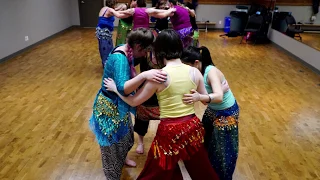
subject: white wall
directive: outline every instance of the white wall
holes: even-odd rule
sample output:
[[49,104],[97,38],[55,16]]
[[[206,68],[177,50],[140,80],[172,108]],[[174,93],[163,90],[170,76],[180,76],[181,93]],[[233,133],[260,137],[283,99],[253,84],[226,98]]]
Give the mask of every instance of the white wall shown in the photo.
[[270,29],[269,33],[269,37],[271,41],[277,44],[299,58],[315,68],[320,71],[320,51],[317,51],[317,50],[302,43],[279,32],[275,30],[271,29]]
[[[71,5],[69,0],[2,0],[0,7],[0,59],[12,54],[37,42],[52,35],[65,29],[71,26],[70,9]],[[25,36],[29,36],[29,41],[25,41]]]
[[[230,12],[236,9],[236,5],[199,5],[197,8],[197,18],[196,16],[197,21],[206,21],[208,20],[212,22],[216,22],[215,28],[223,28],[224,26],[224,21],[225,17],[229,16]],[[222,21],[221,25],[220,23],[219,25],[219,21]]]
[[[310,18],[312,15],[312,7],[310,6],[276,6],[279,8],[279,12],[281,11],[288,12],[292,12],[293,17],[296,19],[296,22],[301,22],[303,23],[310,22]],[[320,24],[320,13],[318,13],[316,21],[313,23],[317,24]]]

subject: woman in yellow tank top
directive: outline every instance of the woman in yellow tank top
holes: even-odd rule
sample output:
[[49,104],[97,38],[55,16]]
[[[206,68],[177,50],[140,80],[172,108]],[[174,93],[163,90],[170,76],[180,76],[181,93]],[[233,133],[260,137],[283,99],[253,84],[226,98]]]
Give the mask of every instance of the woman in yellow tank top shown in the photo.
[[190,66],[183,64],[180,59],[183,50],[182,43],[178,35],[172,30],[165,30],[160,33],[155,42],[154,49],[158,63],[166,65],[163,69],[167,74],[167,82],[159,84],[148,80],[143,86],[135,95],[126,97],[117,92],[117,88],[112,79],[105,80],[107,90],[116,92],[120,98],[130,105],[135,106],[139,105],[151,97],[155,92],[159,101],[160,113],[160,123],[155,137],[153,141],[148,154],[148,158],[142,171],[138,178],[140,180],[164,180],[183,180],[182,176],[178,163],[179,159],[183,161],[190,176],[194,180],[219,179],[210,163],[203,145],[204,135],[204,130],[200,121],[195,114],[194,105],[185,105],[182,100],[184,94],[189,93],[191,89],[195,89],[202,94],[207,94],[204,85],[203,78],[199,70]]

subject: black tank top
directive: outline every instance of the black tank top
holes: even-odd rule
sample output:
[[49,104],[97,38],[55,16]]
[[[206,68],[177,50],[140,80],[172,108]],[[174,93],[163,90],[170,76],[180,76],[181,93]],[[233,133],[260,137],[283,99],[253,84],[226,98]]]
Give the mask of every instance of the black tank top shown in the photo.
[[[144,58],[140,58],[139,60],[140,66],[140,71],[142,72],[147,71],[153,69],[161,69],[156,65],[155,64],[154,66],[152,62],[148,60],[150,58],[145,57]],[[156,94],[154,94],[154,95],[142,104],[142,105],[147,106],[159,106],[158,101]],[[141,88],[143,85],[142,83]],[[153,67],[151,66],[153,65]]]

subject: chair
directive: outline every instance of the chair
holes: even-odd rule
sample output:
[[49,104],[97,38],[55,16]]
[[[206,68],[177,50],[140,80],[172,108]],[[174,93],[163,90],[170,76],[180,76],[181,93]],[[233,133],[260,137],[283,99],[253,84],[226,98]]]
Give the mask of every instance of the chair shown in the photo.
[[[244,32],[241,39],[240,44],[242,43],[243,39],[243,38],[248,32],[252,32],[256,34],[257,36],[261,31],[261,29],[263,25],[264,20],[262,15],[254,14],[250,16],[248,20],[247,24],[244,30]],[[256,37],[254,43],[255,44],[257,40],[257,38]],[[246,41],[247,43],[247,38]]]
[[272,27],[272,29],[276,30],[282,33],[285,33],[287,29],[286,17],[292,13],[290,12],[275,12],[273,16]]
[[300,25],[296,24],[295,18],[291,15],[288,15],[286,18],[286,22],[287,26],[286,35],[288,35],[288,36],[293,38],[298,37],[302,42],[302,38],[300,34],[301,33],[305,32],[302,30]]

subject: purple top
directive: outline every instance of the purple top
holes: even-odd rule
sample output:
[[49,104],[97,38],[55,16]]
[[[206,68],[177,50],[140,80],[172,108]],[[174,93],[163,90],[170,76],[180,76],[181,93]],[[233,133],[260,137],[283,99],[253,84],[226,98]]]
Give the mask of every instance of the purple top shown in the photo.
[[190,20],[189,14],[188,10],[180,6],[175,5],[174,8],[176,8],[176,11],[172,17],[170,17],[171,22],[174,30],[180,30],[185,28],[192,27]]
[[141,27],[149,29],[149,16],[147,12],[146,14],[146,9],[148,8],[134,8],[134,12],[135,10],[133,17],[133,29],[135,29]]

